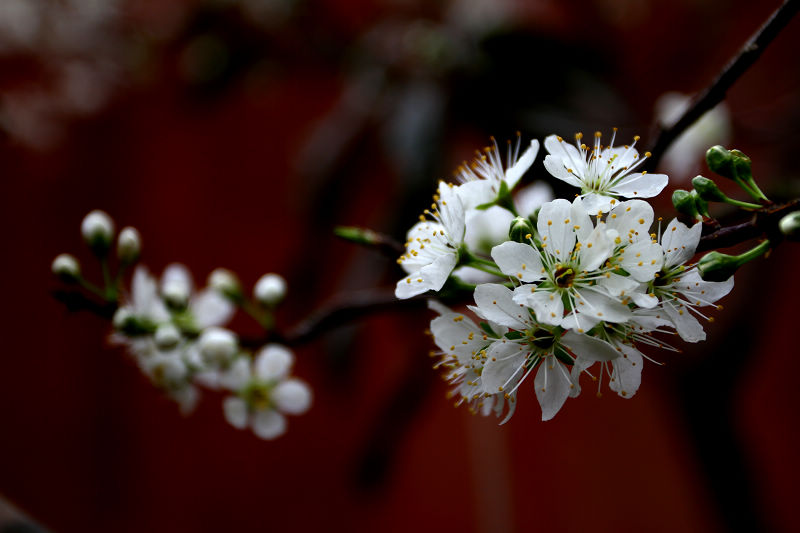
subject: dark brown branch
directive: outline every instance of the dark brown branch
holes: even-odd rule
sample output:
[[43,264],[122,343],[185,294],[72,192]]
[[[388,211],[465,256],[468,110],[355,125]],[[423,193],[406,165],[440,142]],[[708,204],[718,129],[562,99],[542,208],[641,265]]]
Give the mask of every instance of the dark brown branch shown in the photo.
[[782,238],[778,230],[778,223],[783,216],[793,211],[800,209],[800,199],[786,203],[770,205],[754,213],[750,221],[733,226],[723,227],[702,236],[697,249],[698,253],[716,249],[727,248],[761,236],[777,241]]
[[705,113],[712,109],[724,99],[728,90],[755,62],[764,50],[797,13],[800,8],[800,0],[785,0],[783,4],[777,9],[765,23],[747,42],[737,55],[726,66],[713,82],[703,91],[696,96],[689,107],[675,124],[667,128],[659,127],[657,135],[649,150],[653,154],[644,165],[644,170],[652,171],[656,168],[661,157],[675,139],[679,136]]
[[331,329],[370,315],[388,310],[415,309],[421,309],[425,307],[426,298],[421,296],[405,300],[398,300],[394,294],[394,289],[372,289],[349,294],[337,298],[311,315],[286,334],[282,339],[286,344],[293,345],[304,343]]

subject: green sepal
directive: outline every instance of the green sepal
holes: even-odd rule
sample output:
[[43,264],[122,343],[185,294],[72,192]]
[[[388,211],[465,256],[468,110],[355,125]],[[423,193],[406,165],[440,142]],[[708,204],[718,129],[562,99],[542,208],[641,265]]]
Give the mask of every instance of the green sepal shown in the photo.
[[482,330],[489,336],[493,338],[497,338],[498,334],[494,332],[487,322],[480,322],[479,325]]
[[565,364],[570,365],[574,365],[574,360],[570,354],[561,346],[555,346],[553,353],[558,360]]
[[507,332],[504,336],[506,338],[510,340],[517,340],[522,338],[525,337],[525,334],[521,332],[512,330],[512,331]]

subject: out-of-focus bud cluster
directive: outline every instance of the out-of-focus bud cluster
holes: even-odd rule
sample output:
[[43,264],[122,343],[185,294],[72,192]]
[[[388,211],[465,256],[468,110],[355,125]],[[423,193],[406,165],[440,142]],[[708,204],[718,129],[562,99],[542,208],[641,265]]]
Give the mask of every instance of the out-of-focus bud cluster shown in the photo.
[[[251,427],[257,436],[268,439],[281,435],[286,429],[286,414],[302,414],[311,406],[311,392],[307,384],[289,375],[294,355],[284,346],[270,343],[255,354],[241,345],[237,333],[224,327],[239,308],[259,322],[268,334],[274,325],[273,314],[287,293],[286,281],[277,274],[264,274],[254,286],[252,300],[245,298],[240,282],[234,273],[222,268],[214,270],[208,277],[207,287],[198,290],[187,267],[177,263],[168,265],[158,280],[143,265],[136,265],[141,253],[141,236],[135,228],[126,227],[115,236],[115,223],[106,212],[95,210],[86,215],[81,225],[82,238],[100,264],[103,275],[102,286],[83,278],[78,260],[70,254],[60,254],[52,262],[52,271],[63,282],[76,285],[91,296],[102,299],[106,305],[118,305],[112,319],[112,342],[126,347],[143,373],[158,387],[177,402],[184,413],[190,412],[198,401],[201,387],[230,391],[233,395],[224,401],[225,417],[237,428]],[[128,267],[134,267],[129,287],[123,284]],[[116,236],[116,262],[109,257]]]

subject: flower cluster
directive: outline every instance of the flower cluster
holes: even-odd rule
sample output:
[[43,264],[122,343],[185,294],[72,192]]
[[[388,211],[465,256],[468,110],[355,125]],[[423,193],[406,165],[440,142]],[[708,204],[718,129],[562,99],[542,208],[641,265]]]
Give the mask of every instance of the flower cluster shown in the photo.
[[[536,158],[536,140],[521,158],[513,154],[503,166],[494,145],[469,166],[456,172],[461,184],[440,183],[434,205],[411,230],[400,264],[409,274],[397,284],[396,297],[407,298],[432,290],[442,293],[449,280],[464,289],[466,279],[458,278],[457,269],[477,268],[485,278],[473,282],[474,305],[467,306],[479,321],[432,300],[429,306],[438,313],[430,328],[457,403],[467,403],[474,411],[511,418],[520,386],[531,374],[544,421],[553,418],[568,398],[579,395],[583,373],[597,381],[598,395],[605,379],[611,390],[628,399],[639,389],[644,356],[641,346],[678,350],[660,338],[671,333],[690,343],[704,340],[705,334],[698,318],[712,320],[701,308],[712,306],[732,289],[733,277],[723,281],[703,281],[692,261],[700,238],[701,223],[688,227],[676,219],[651,234],[655,212],[644,199],[657,195],[667,185],[667,176],[634,171],[643,159],[633,146],[603,146],[598,132],[592,149],[581,143],[582,135],[577,134],[575,146],[554,135],[546,138],[544,166],[552,176],[582,189],[573,201],[556,198],[518,216],[510,191]],[[506,233],[489,247],[478,248],[464,239],[474,223],[469,210],[503,210]]]
[[276,438],[286,431],[285,414],[302,414],[310,408],[312,395],[308,385],[290,375],[294,356],[287,347],[269,343],[254,355],[240,345],[237,334],[224,327],[239,308],[256,318],[268,332],[272,326],[272,313],[287,293],[285,281],[276,274],[265,274],[255,285],[253,302],[244,297],[240,283],[233,273],[223,269],[212,271],[205,289],[196,290],[189,270],[181,264],[169,265],[158,280],[142,265],[135,266],[129,290],[120,284],[126,270],[138,260],[142,242],[134,228],[124,228],[117,237],[118,276],[112,280],[107,256],[114,238],[114,223],[103,211],[94,211],[85,217],[82,226],[83,238],[100,260],[105,276],[105,287],[101,289],[82,277],[77,259],[67,254],[61,254],[53,261],[53,270],[63,281],[75,283],[117,308],[113,316],[114,331],[110,338],[112,343],[125,346],[141,370],[152,383],[177,402],[184,413],[190,412],[196,405],[201,387],[230,393],[223,401],[225,417],[236,428],[250,427],[257,436],[266,439]]

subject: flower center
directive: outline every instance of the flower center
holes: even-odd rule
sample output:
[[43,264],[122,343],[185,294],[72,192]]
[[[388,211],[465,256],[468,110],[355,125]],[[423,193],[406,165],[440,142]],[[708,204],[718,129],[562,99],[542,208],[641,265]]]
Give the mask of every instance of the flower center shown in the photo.
[[530,335],[529,339],[531,344],[537,348],[544,350],[546,350],[553,346],[555,342],[555,336],[550,332],[544,329],[537,329]]
[[572,268],[567,266],[559,266],[554,274],[554,281],[557,286],[561,288],[566,288],[571,287],[575,276],[574,272]]

